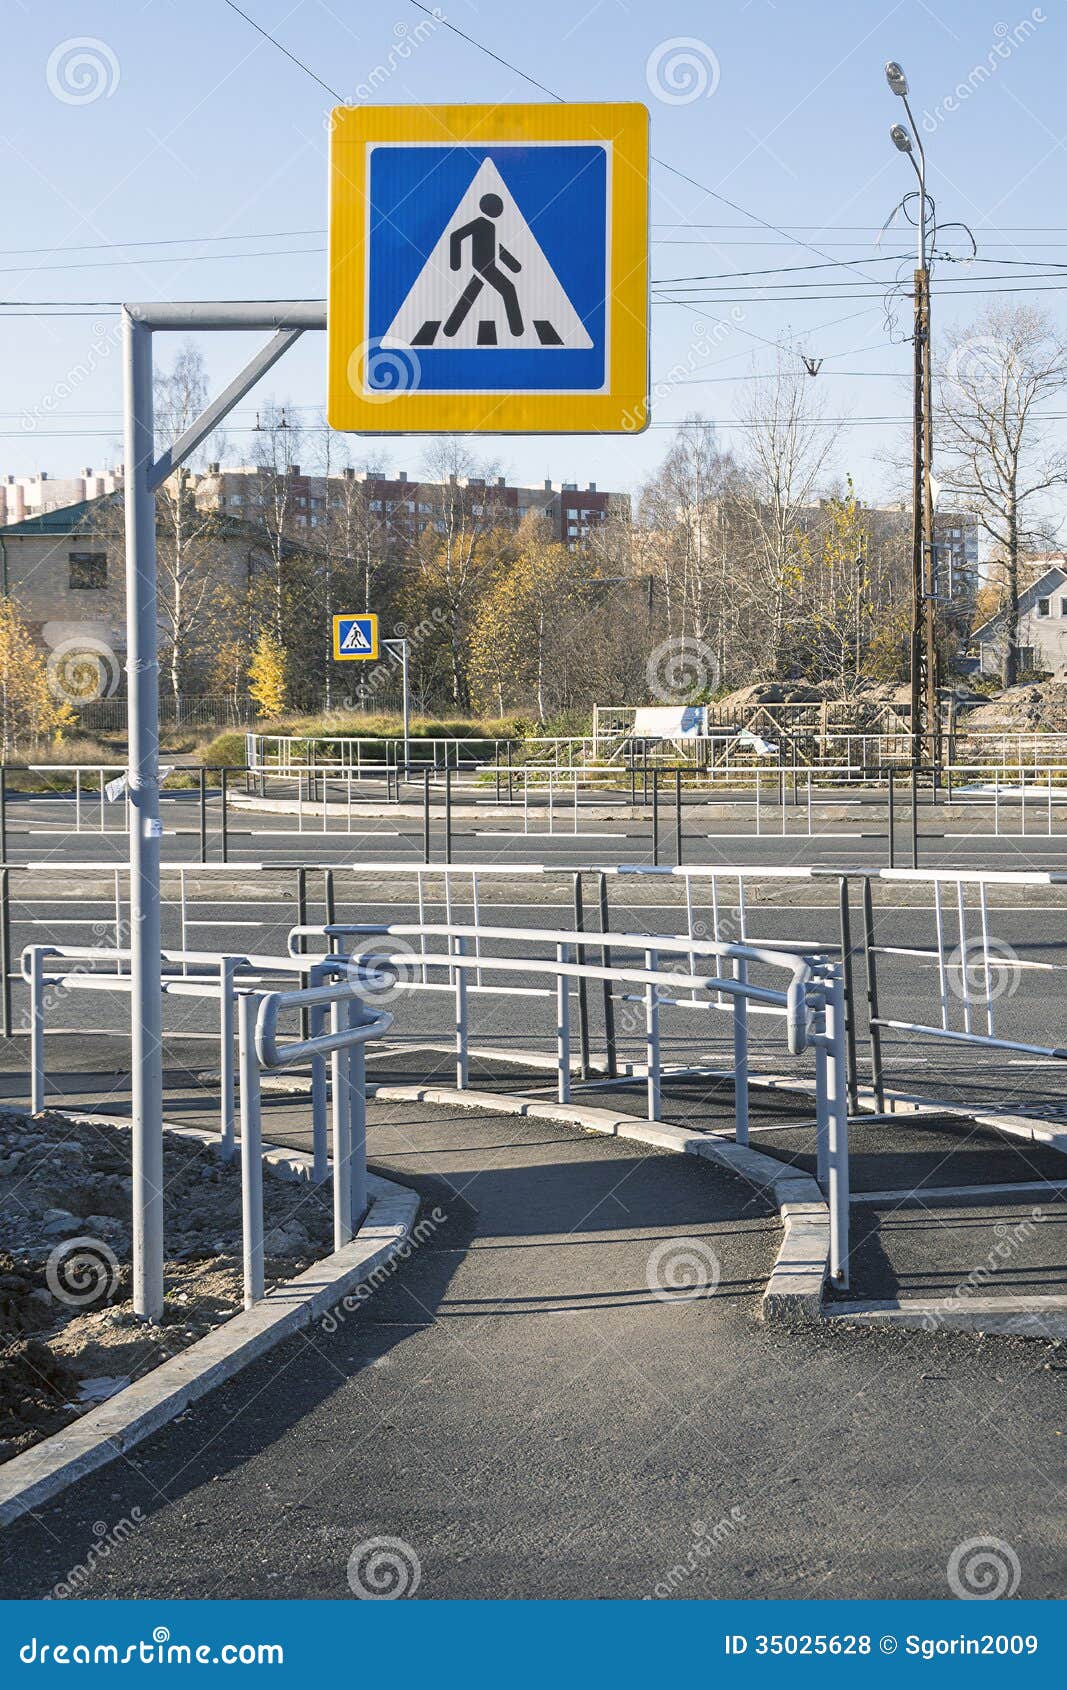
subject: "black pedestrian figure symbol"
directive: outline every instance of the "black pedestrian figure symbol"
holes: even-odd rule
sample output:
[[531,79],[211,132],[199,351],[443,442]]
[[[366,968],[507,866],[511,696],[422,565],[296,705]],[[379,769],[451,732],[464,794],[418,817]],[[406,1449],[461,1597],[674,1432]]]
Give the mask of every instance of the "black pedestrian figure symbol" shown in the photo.
[[450,269],[456,271],[460,270],[464,243],[469,237],[471,262],[474,272],[443,326],[444,335],[451,338],[457,333],[487,281],[503,299],[510,333],[517,338],[523,334],[524,322],[515,285],[500,269],[497,260],[515,274],[521,271],[522,265],[498,240],[494,220],[503,212],[503,201],[496,193],[485,193],[478,202],[482,214],[451,234],[450,241]]

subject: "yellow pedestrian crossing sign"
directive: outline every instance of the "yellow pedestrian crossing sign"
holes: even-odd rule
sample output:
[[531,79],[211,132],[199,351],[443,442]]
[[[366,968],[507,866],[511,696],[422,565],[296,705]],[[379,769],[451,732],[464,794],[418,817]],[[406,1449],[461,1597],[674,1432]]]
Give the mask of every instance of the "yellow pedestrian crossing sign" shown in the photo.
[[379,654],[378,616],[374,614],[340,614],[333,617],[333,656],[336,661],[358,660],[365,661],[376,660]]
[[365,432],[640,432],[648,423],[648,113],[638,103],[544,105],[338,108],[332,116],[330,180],[329,351],[328,417],[332,428]]

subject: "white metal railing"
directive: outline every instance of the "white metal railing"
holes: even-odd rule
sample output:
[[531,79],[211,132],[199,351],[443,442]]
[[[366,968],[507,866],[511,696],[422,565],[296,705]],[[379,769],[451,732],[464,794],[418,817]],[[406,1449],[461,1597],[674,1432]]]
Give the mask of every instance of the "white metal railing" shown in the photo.
[[[333,1176],[334,1249],[349,1243],[367,1207],[365,1042],[383,1035],[393,1023],[390,1011],[370,1008],[365,999],[389,982],[374,967],[340,969],[331,959],[237,956],[191,951],[162,952],[164,997],[193,997],[219,1002],[220,1107],[220,1154],[227,1160],[236,1155],[234,1099],[236,1079],[239,1094],[244,1300],[247,1308],[265,1295],[262,1132],[260,1071],[308,1062],[312,1075],[313,1180],[320,1183]],[[106,947],[64,947],[36,945],[22,951],[22,973],[30,992],[31,1108],[35,1114],[46,1107],[45,1016],[50,990],[130,993],[129,952]],[[311,1035],[282,1043],[278,1026],[280,1015],[295,1012],[310,1017]],[[282,975],[310,982],[288,990],[260,990],[267,978]],[[328,1148],[326,1064],[329,1060],[332,1080],[332,1156]],[[153,1224],[146,1212],[134,1217],[135,1241]],[[234,1065],[234,1032],[239,1060]]]
[[[393,972],[393,991],[448,993],[453,1005],[456,1089],[465,1090],[469,1082],[471,998],[499,991],[545,1001],[553,1008],[557,1097],[566,1104],[572,1097],[571,993],[593,982],[605,983],[643,1006],[646,1106],[650,1121],[659,1116],[664,1070],[661,1016],[666,1009],[728,1014],[732,1024],[735,1139],[747,1145],[749,1133],[749,1017],[762,1014],[784,1024],[786,1048],[795,1056],[811,1048],[815,1057],[816,1143],[817,1175],[831,1210],[831,1272],[836,1284],[847,1285],[849,1192],[845,1004],[842,966],[828,952],[811,947],[764,946],[615,931],[595,935],[612,960],[593,964],[582,960],[591,936],[572,928],[493,927],[448,921],[444,923],[336,923],[292,929],[288,942],[293,956],[315,936],[331,949],[317,961]],[[751,977],[758,968],[787,977],[785,984],[760,984]],[[619,963],[619,954],[637,955],[636,962]],[[522,954],[496,954],[518,945]],[[672,1067],[672,1075],[695,1070]],[[530,954],[547,947],[548,956]]]

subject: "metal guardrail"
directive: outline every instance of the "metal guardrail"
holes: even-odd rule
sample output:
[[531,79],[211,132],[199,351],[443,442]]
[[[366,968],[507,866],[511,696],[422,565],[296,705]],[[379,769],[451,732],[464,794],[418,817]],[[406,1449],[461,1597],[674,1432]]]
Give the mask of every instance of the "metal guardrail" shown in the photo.
[[[349,1242],[367,1207],[365,1044],[392,1027],[391,1012],[367,1009],[366,996],[387,983],[375,968],[348,970],[340,980],[336,963],[291,957],[252,957],[190,951],[162,952],[164,996],[213,998],[219,1002],[220,1154],[230,1160],[237,1152],[234,1131],[235,1078],[239,1097],[244,1303],[247,1308],[264,1297],[263,1152],[260,1067],[275,1069],[306,1061],[311,1065],[314,1156],[313,1177],[318,1183],[333,1175],[334,1250]],[[48,990],[130,993],[132,980],[123,968],[132,953],[104,947],[34,945],[23,950],[20,967],[30,993],[31,1109],[36,1113],[46,1108],[45,1017]],[[162,1237],[162,1192],[133,1215],[134,1253],[145,1250],[150,1233]],[[292,1012],[311,1015],[314,1029],[312,1036],[281,1042],[278,1018]],[[265,975],[309,975],[312,985],[286,990],[257,991]],[[332,1076],[332,1158],[327,1151],[325,1064],[329,1059]],[[327,1011],[332,1021],[328,1032],[322,1024]],[[235,1027],[238,1059],[234,1066]]]
[[[520,976],[524,998],[541,996],[554,1006],[557,1097],[565,1105],[572,1097],[571,995],[593,981],[621,989],[625,1001],[639,1001],[644,1009],[646,1109],[651,1121],[659,1117],[664,1069],[660,1015],[667,1009],[729,1014],[732,1022],[735,1139],[744,1146],[749,1138],[749,1015],[765,1014],[783,1021],[789,1054],[814,1053],[817,1173],[831,1211],[831,1275],[838,1286],[848,1284],[849,1199],[846,1026],[843,969],[827,952],[800,946],[764,946],[611,931],[596,936],[611,960],[596,965],[581,960],[587,937],[575,929],[548,929],[424,922],[420,923],[336,923],[292,930],[289,951],[296,957],[307,940],[316,937],[331,948],[317,959],[319,964],[394,971],[393,992],[447,991],[454,1001],[455,1084],[460,1091],[469,1085],[470,997],[495,989],[484,983],[485,975]],[[788,975],[784,987],[754,982],[749,972],[759,967]],[[366,950],[383,938],[402,942],[393,948]],[[620,952],[638,954],[640,965],[618,963]],[[519,956],[493,954],[496,947],[523,947]],[[713,973],[698,968],[703,959],[721,966]],[[549,982],[542,992],[526,983],[531,979]],[[665,968],[662,958],[678,959],[682,967]],[[548,947],[549,957],[530,954],[539,947]],[[674,1067],[671,1074],[703,1071]],[[349,951],[337,947],[354,940]]]

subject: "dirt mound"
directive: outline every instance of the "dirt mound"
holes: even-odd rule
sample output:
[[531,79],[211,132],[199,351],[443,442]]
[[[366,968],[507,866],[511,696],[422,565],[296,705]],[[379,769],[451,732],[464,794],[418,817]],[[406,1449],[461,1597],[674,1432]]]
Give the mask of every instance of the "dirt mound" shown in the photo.
[[[124,1128],[92,1120],[73,1121],[51,1112],[34,1117],[0,1113],[0,1336],[0,1461],[29,1447],[210,1331],[243,1307],[240,1166],[219,1161],[213,1146],[172,1133],[164,1133],[165,1311],[158,1326],[137,1320],[132,1310],[130,1134]],[[267,1284],[289,1278],[332,1250],[332,1188],[272,1176],[267,1162],[263,1189]]]
[[845,702],[858,705],[910,703],[910,685],[887,682],[869,682],[844,693],[839,682],[835,680],[816,682],[783,680],[749,684],[736,690],[718,701],[718,708],[737,711],[761,706],[815,704],[826,702]]
[[1062,673],[1045,681],[1019,684],[1005,690],[995,697],[969,711],[961,725],[962,731],[1017,732],[1067,731],[1067,675]]

